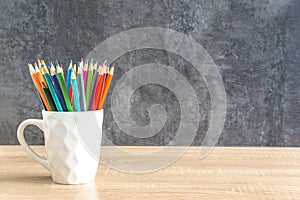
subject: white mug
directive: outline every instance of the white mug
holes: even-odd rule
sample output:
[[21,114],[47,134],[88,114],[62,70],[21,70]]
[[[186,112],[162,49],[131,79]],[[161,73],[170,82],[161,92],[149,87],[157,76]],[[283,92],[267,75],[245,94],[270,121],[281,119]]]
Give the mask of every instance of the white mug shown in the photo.
[[[102,134],[103,110],[79,112],[51,112],[42,110],[43,120],[35,119],[27,119],[20,124],[17,131],[17,136],[20,143],[28,154],[32,156],[37,161],[51,172],[52,180],[57,183],[66,184],[78,184],[91,182],[94,180],[97,170],[100,157],[100,149]],[[34,125],[40,128],[44,132],[46,155],[47,153],[47,159],[40,157],[37,153],[33,151],[25,140],[24,135],[24,128],[29,125]]]

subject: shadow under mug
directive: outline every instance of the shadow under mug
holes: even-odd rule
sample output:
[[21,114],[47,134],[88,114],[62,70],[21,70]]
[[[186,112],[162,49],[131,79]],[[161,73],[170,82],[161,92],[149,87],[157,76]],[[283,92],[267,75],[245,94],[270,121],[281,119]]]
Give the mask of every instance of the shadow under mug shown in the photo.
[[[79,184],[92,182],[94,180],[97,170],[100,157],[100,149],[102,134],[103,113],[103,108],[102,110],[78,112],[60,112],[42,111],[43,119],[27,119],[20,124],[17,131],[17,136],[20,143],[28,154],[32,156],[37,161],[51,172],[52,180],[57,183],[66,184]],[[29,146],[24,137],[24,128],[29,125],[34,125],[41,129],[44,133],[46,154],[47,154],[47,159],[45,159],[40,156]]]

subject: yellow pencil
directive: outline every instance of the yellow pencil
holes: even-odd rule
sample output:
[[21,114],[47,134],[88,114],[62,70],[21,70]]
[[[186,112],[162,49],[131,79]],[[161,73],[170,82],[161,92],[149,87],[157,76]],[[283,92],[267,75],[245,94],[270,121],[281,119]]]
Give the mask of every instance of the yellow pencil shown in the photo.
[[35,63],[34,62],[35,70],[35,71],[38,77],[41,84],[45,86],[44,87],[48,88],[48,86],[44,77],[41,70],[39,68],[37,64]]

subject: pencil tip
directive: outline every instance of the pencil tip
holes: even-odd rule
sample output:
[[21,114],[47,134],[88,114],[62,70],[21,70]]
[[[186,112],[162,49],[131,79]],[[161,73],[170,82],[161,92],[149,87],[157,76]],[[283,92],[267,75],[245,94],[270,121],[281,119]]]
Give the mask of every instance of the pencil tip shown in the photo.
[[71,79],[76,79],[76,76],[74,71],[72,71],[71,74]]
[[104,60],[102,64],[103,66],[107,64],[107,60]]
[[46,86],[44,82],[40,82],[42,83],[42,87],[45,88],[46,88]]

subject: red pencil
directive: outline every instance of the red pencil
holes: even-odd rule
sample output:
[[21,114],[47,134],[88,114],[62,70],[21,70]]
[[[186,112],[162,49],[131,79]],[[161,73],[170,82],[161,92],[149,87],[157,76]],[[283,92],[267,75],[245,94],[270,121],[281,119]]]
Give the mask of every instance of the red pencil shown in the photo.
[[102,109],[105,99],[107,95],[110,84],[113,76],[114,68],[115,64],[114,63],[112,64],[111,65],[110,71],[108,67],[107,68],[108,71],[106,77],[105,83],[103,87],[103,91],[101,95],[101,96],[97,109],[100,110]]
[[92,110],[96,110],[99,103],[101,92],[101,88],[103,84],[104,77],[105,77],[104,75],[105,67],[99,67],[98,72],[98,76],[96,84],[96,88],[94,96],[94,102],[93,100]]
[[108,68],[105,64],[104,70],[103,79],[101,87],[101,91],[100,92],[98,104],[96,105],[96,109],[99,109],[99,105],[101,101],[102,97],[103,99],[103,94],[104,90],[108,75],[109,71],[109,66]]

